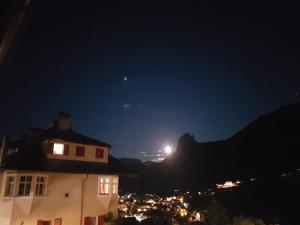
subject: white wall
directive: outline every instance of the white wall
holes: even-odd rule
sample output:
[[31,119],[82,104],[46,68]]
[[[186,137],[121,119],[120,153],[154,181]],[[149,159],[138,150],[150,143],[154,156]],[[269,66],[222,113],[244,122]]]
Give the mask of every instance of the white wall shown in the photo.
[[[48,183],[47,196],[43,197],[35,197],[31,196],[7,198],[3,197],[0,197],[0,225],[19,225],[24,221],[24,225],[36,225],[38,220],[53,220],[56,218],[62,218],[63,225],[80,225],[81,205],[81,185],[84,179],[86,179],[83,190],[83,217],[88,216],[92,217],[97,216],[104,215],[111,211],[115,215],[117,215],[117,209],[118,199],[117,195],[97,196],[98,183],[98,175],[88,175],[87,180],[86,175],[82,174],[50,173],[48,173]],[[0,178],[2,181],[3,174],[1,171]],[[9,219],[11,215],[11,220]]]

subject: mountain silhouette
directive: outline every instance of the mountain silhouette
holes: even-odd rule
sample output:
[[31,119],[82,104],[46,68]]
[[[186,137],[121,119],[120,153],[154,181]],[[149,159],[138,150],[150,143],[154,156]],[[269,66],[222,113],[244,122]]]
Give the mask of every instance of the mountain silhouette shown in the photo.
[[[298,155],[300,148],[300,103],[295,103],[283,106],[276,110],[260,117],[238,132],[231,137],[225,140],[212,142],[198,143],[195,139],[193,135],[186,133],[179,139],[176,151],[162,162],[150,164],[135,160],[123,159],[122,162],[134,170],[139,171],[142,175],[136,188],[151,191],[157,191],[168,190],[178,188],[198,189],[200,187],[206,187],[229,180],[248,179],[259,177],[273,177],[300,168],[300,162]],[[135,186],[133,181],[129,186]],[[127,182],[124,182],[126,187]]]
[[245,179],[262,176],[273,176],[300,168],[300,159],[297,157],[300,150],[300,103],[286,105],[281,107],[275,111],[260,117],[238,132],[228,139],[221,141],[201,143],[192,140],[182,145],[182,139],[186,140],[187,134],[180,138],[176,152],[162,162],[162,167],[166,170],[170,171],[172,177],[176,177],[181,184],[200,185],[206,185],[231,179]]

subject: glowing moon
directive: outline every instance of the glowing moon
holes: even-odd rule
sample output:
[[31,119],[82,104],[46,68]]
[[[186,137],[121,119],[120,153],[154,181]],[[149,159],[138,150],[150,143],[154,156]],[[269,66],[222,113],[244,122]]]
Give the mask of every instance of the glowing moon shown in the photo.
[[172,149],[171,146],[167,146],[169,145],[165,146],[165,149],[164,150],[167,155],[171,154],[172,153]]

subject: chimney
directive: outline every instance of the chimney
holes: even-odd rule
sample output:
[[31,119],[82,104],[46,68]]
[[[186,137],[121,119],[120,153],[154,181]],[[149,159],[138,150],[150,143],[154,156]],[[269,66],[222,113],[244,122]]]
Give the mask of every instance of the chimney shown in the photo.
[[4,163],[6,159],[8,151],[7,147],[8,143],[8,138],[7,136],[3,136],[3,139],[1,141],[2,143],[0,144],[2,144],[0,148],[0,165]]
[[59,129],[64,131],[71,130],[71,125],[70,114],[68,113],[63,112],[59,112],[58,114],[57,123]]

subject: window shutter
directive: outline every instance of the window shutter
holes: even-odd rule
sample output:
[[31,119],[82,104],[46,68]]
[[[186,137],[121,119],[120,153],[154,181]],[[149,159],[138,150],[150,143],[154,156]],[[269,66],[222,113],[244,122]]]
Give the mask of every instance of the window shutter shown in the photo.
[[43,225],[43,220],[38,220],[37,223],[37,225]]
[[102,216],[98,216],[98,225],[103,225],[104,223],[104,217]]
[[64,144],[64,155],[69,155],[69,145],[68,144]]
[[54,143],[52,142],[48,142],[48,154],[53,154],[53,149]]
[[91,225],[91,218],[89,217],[85,217],[84,220],[84,225]]
[[104,154],[104,149],[98,148],[96,148],[96,150],[95,157],[98,158],[103,158]]
[[76,146],[76,156],[84,157],[85,155],[85,147],[83,146]]

